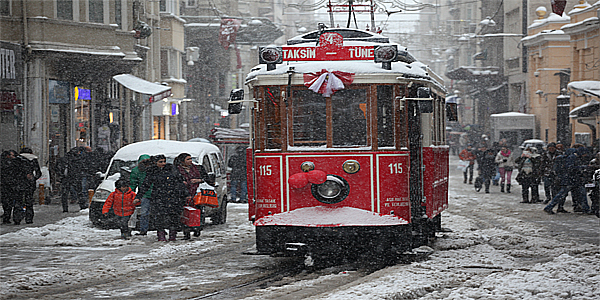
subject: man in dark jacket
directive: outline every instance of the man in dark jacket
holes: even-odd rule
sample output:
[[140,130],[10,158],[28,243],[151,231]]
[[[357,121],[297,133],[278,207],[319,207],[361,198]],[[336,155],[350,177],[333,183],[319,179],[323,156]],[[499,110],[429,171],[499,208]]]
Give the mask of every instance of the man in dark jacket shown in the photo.
[[557,182],[556,175],[554,171],[554,162],[556,157],[562,154],[561,152],[557,150],[555,143],[549,143],[546,148],[546,151],[542,155],[542,177],[546,199],[545,198],[544,204],[548,204],[557,193],[561,189]]
[[13,214],[14,205],[20,194],[17,188],[18,184],[18,178],[19,168],[18,164],[19,160],[16,159],[17,153],[13,150],[10,150],[2,152],[0,163],[0,184],[3,210],[2,221],[3,224],[11,224],[11,218]]
[[[22,190],[22,201],[25,208],[25,220],[27,224],[33,223],[34,211],[33,207],[34,203],[33,195],[37,187],[36,182],[41,176],[41,171],[37,157],[30,148],[25,147],[20,151],[20,155],[18,157],[21,161],[21,171],[23,175],[22,180],[23,189]],[[18,216],[14,216],[15,220],[15,223],[19,223],[23,217],[19,214]]]
[[[495,159],[496,154],[492,149],[488,149],[486,145],[482,144],[476,153],[477,160],[478,164],[479,176],[483,182],[485,186],[485,193],[489,193],[489,188],[492,177],[495,175],[496,168]],[[481,188],[481,187],[476,188],[478,192]]]
[[247,202],[247,184],[246,173],[247,169],[246,162],[245,147],[238,147],[235,154],[231,156],[228,163],[228,167],[232,167],[231,176],[231,202],[237,202],[237,188],[239,184],[241,191],[239,195],[240,199],[240,202]]
[[84,188],[84,183],[88,161],[85,156],[85,149],[82,147],[75,147],[66,153],[64,157],[60,158],[57,164],[57,174],[60,179],[61,185],[61,200],[63,208],[63,212],[68,212],[69,198],[74,199],[78,202],[81,209],[87,208],[86,194],[87,192]]

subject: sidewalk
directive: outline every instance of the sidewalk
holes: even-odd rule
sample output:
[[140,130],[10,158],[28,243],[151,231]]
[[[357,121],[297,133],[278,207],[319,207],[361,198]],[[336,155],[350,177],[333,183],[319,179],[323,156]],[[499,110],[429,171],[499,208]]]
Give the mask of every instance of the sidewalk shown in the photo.
[[[0,224],[0,235],[17,231],[23,228],[34,227],[41,227],[50,224],[55,223],[64,218],[81,214],[80,213],[79,204],[69,204],[69,213],[63,213],[59,194],[58,196],[51,196],[51,204],[47,205],[39,205],[36,197],[34,205],[34,215],[33,224],[26,224],[24,220],[22,221],[20,225],[8,224]],[[87,214],[88,210],[87,209],[81,212]]]

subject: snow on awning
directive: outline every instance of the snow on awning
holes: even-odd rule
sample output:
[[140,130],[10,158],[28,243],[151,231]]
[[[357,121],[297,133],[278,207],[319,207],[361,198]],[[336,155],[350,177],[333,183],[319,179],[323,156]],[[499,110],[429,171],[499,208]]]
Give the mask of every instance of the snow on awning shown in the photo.
[[450,96],[446,97],[446,103],[453,103],[457,104],[461,98],[455,95]]
[[147,81],[130,74],[122,74],[113,76],[114,81],[115,80],[125,87],[135,92],[151,96],[150,97],[149,102],[155,102],[167,97],[171,96],[171,87],[158,84]]
[[494,92],[506,86],[508,86],[508,83],[507,82],[503,82],[502,84],[492,87],[486,89],[487,92]]
[[597,101],[592,99],[591,101],[575,108],[569,113],[569,117],[571,118],[575,118],[588,117],[597,112],[600,108],[600,102]]
[[568,88],[586,94],[600,98],[600,81],[575,81],[568,84]]

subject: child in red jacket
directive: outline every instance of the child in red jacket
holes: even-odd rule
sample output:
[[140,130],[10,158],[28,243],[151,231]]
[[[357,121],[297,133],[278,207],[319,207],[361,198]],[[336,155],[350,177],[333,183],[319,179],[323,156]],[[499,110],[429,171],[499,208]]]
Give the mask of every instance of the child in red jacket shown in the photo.
[[139,202],[139,200],[135,199],[136,195],[129,187],[129,182],[123,178],[115,181],[115,191],[110,194],[104,204],[102,211],[103,215],[109,212],[110,208],[112,208],[117,218],[121,232],[121,236],[123,239],[127,239],[131,237],[131,231],[128,225],[129,220],[135,209],[135,207]]

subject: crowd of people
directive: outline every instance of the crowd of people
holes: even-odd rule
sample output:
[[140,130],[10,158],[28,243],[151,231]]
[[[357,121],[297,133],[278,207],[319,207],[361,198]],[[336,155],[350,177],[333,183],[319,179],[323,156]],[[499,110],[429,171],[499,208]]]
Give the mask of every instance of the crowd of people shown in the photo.
[[[129,178],[121,178],[115,182],[115,191],[110,194],[103,207],[102,214],[107,214],[112,207],[115,216],[117,216],[122,238],[127,239],[132,236],[128,223],[135,210],[136,206],[140,206],[140,231],[135,235],[147,235],[151,221],[157,232],[158,241],[175,241],[178,231],[183,231],[185,240],[190,239],[193,231],[195,236],[199,236],[201,228],[185,226],[181,221],[181,216],[185,206],[192,206],[202,211],[203,207],[195,205],[192,198],[196,193],[198,186],[202,183],[214,184],[203,166],[193,164],[191,155],[187,153],[182,153],[177,156],[172,164],[168,164],[164,155],[151,156],[144,154],[139,157],[138,164],[132,171]],[[137,189],[137,193],[132,192]]]
[[[515,180],[521,187],[522,203],[542,203],[546,204],[543,210],[549,214],[562,213],[570,213],[564,206],[567,195],[570,191],[573,205],[573,211],[585,214],[593,214],[600,218],[599,210],[600,190],[598,184],[600,177],[600,152],[594,155],[591,149],[581,144],[575,144],[568,148],[561,144],[549,143],[543,150],[532,146],[525,148],[520,155],[516,156],[504,139],[493,144],[490,148],[483,142],[476,150],[471,143],[459,153],[465,184],[473,184],[477,192],[484,188],[485,193],[490,193],[490,185],[499,186],[502,193],[511,193],[511,181],[513,170],[518,172]],[[543,183],[545,199],[540,199],[538,188]],[[477,163],[478,175],[474,180],[472,171]],[[590,197],[591,207],[588,203],[588,192]]]
[[52,174],[55,174],[57,179],[60,183],[61,201],[63,212],[69,212],[69,203],[77,203],[82,210],[88,208],[88,189],[94,189],[99,183],[100,177],[95,175],[98,172],[105,172],[112,155],[106,152],[101,147],[94,150],[88,146],[79,146],[71,149],[53,165]]

